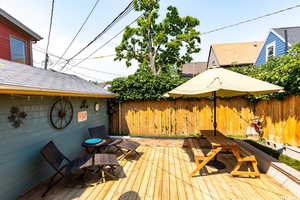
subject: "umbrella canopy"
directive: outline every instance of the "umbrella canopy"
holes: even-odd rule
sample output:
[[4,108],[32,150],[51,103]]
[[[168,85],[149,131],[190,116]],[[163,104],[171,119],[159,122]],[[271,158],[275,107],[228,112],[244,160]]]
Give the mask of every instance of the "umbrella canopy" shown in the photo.
[[279,86],[250,77],[245,75],[221,68],[213,68],[215,69],[210,69],[200,74],[164,95],[168,97],[200,97],[213,96],[213,92],[215,92],[216,96],[225,97],[233,96],[265,94],[269,93],[283,91],[284,88]]
[[200,74],[164,95],[166,97],[201,97],[214,96],[214,134],[216,135],[217,124],[216,119],[216,96],[225,97],[233,96],[267,94],[268,93],[283,91],[284,88],[279,86],[250,77],[245,75],[221,68],[213,68],[215,69],[210,69]]

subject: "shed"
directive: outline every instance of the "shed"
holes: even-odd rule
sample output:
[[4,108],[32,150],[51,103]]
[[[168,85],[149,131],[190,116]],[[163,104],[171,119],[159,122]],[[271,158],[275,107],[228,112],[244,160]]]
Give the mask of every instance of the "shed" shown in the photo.
[[[108,126],[107,98],[113,98],[113,94],[94,84],[76,76],[38,68],[1,59],[0,60],[0,162],[1,166],[0,175],[1,180],[0,185],[0,199],[14,199],[27,190],[49,177],[53,172],[40,155],[39,150],[52,139],[56,144],[65,154],[71,158],[75,157],[83,150],[80,144],[88,135],[87,128],[102,125]],[[58,111],[52,111],[55,104],[60,101],[67,102],[71,105],[73,113],[69,124],[65,127],[54,127],[53,116],[56,116]],[[13,112],[25,113],[25,118],[21,117],[18,119],[22,122],[16,124],[12,117]],[[66,112],[70,113],[66,108]]]

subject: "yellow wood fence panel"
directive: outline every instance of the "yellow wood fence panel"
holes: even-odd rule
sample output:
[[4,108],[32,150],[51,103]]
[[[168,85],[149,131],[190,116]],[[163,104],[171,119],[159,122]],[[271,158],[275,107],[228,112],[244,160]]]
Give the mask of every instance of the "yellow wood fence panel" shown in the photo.
[[[153,101],[137,101],[125,102],[114,106],[114,111],[110,118],[110,130],[113,134],[120,135],[169,136],[187,136],[199,133],[200,130],[213,129],[212,120],[212,101],[205,99],[199,100],[177,100],[171,101],[167,100]],[[267,139],[275,142],[288,144],[296,146],[300,146],[300,96],[289,96],[282,100],[263,100],[254,105],[242,98],[222,99],[217,99],[217,116],[218,130],[228,135],[241,136],[245,136],[246,132],[246,128],[249,124],[251,118],[257,116],[261,118],[264,124],[263,133],[263,137]]]

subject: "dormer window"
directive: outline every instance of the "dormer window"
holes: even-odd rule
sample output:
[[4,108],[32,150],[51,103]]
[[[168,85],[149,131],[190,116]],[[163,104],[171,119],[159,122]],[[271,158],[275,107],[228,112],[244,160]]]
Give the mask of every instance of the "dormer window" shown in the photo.
[[275,41],[266,46],[266,62],[270,59],[274,57],[275,57]]
[[18,38],[10,37],[10,46],[11,56],[11,60],[15,62],[26,64],[26,48],[25,41],[17,39]]

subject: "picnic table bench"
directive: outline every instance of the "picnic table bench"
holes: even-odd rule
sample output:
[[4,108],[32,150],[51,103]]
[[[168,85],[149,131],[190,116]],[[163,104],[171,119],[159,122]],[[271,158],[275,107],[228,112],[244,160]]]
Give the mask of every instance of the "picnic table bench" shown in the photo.
[[[201,151],[201,148],[195,139],[194,140],[190,139],[188,141],[190,148],[194,154],[194,158],[197,168],[191,172],[190,176],[195,176],[197,172],[198,172],[222,150],[228,150],[232,152],[238,162],[231,173],[232,176],[251,176],[258,177],[260,176],[258,168],[256,159],[254,155],[238,144],[221,133],[217,131],[217,135],[215,136],[212,131],[201,131],[201,137],[205,137],[209,142],[211,144],[212,148],[209,153],[206,154]],[[241,166],[245,163],[249,164],[248,165],[248,171],[240,171]]]

